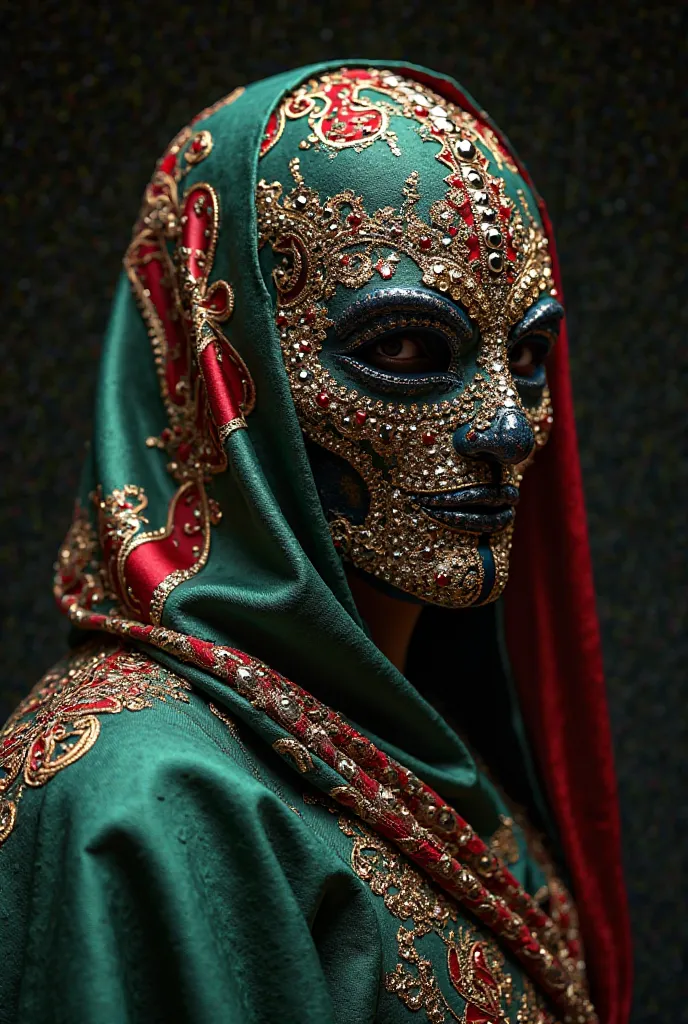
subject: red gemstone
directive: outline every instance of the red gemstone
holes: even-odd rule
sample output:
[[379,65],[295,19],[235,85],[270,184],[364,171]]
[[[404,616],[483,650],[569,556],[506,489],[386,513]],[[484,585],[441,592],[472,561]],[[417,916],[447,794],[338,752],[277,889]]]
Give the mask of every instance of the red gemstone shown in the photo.
[[427,446],[432,446],[435,442],[436,438],[436,434],[431,431],[425,431],[421,436],[422,443]]
[[197,153],[200,152],[203,147],[201,138],[196,137],[192,143],[191,147],[192,151]]
[[451,237],[455,237],[458,233],[458,229],[459,228],[454,225],[452,225],[448,227],[448,233]]
[[323,409],[327,408],[330,404],[331,399],[329,395],[325,392],[320,392],[316,397],[316,403]]
[[287,325],[288,321],[288,317],[283,314],[279,314],[276,319],[277,326],[282,327]]
[[414,113],[419,117],[428,117],[428,112],[426,108],[422,106],[418,105],[418,106],[414,107]]
[[435,125],[431,125],[431,133],[439,136],[443,134],[443,130],[439,128]]
[[351,213],[347,219],[350,225],[354,228],[360,226],[362,222],[362,218],[359,214]]
[[342,255],[344,256],[341,256],[339,261],[340,265],[344,266],[348,266],[349,265],[351,260],[350,256],[346,255]]
[[172,431],[168,428],[164,428],[162,432],[161,437],[162,441],[165,442],[169,441],[172,435]]
[[451,178],[449,183],[453,186],[459,188],[463,188],[463,179],[459,176],[455,176]]
[[189,457],[191,453],[191,447],[187,442],[180,444],[177,450],[177,456],[182,462],[186,461]]
[[367,416],[367,412],[363,410],[357,410],[355,413],[355,420],[358,426],[362,425],[366,422]]
[[304,318],[306,323],[310,325],[314,323],[316,319],[316,314],[315,310],[311,309],[305,314]]
[[450,581],[449,575],[443,572],[439,572],[441,573],[436,574],[435,579],[436,584],[440,587],[444,587],[448,585]]
[[301,341],[299,344],[299,350],[302,352],[311,352],[311,346],[309,342],[305,341]]
[[160,165],[161,171],[168,174],[172,174],[175,168],[176,162],[176,158],[174,154],[168,154],[162,161]]
[[419,244],[421,249],[426,250],[426,251],[430,249],[432,245],[432,239],[428,236],[422,236],[419,240]]
[[380,275],[383,279],[388,280],[393,276],[393,270],[390,264],[386,263],[381,263],[383,264],[379,264],[377,268]]

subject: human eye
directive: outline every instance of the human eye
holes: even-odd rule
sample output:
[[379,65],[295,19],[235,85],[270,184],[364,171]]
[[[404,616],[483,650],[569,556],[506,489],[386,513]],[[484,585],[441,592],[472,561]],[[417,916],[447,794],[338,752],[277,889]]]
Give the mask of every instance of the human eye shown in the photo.
[[509,369],[514,382],[524,400],[539,401],[546,384],[545,362],[559,335],[560,324],[564,311],[560,304],[550,297],[537,303],[527,311],[520,323],[513,329],[508,347]]
[[516,378],[523,378],[529,380],[539,376],[550,348],[550,342],[547,337],[541,334],[532,333],[518,340],[509,350],[509,365],[512,376]]
[[427,326],[402,326],[377,331],[370,328],[348,342],[346,349],[336,357],[339,364],[358,382],[384,393],[396,393],[402,396],[412,396],[455,389],[461,381],[454,367],[456,340],[447,336],[446,328]]
[[451,361],[451,352],[445,339],[429,331],[417,330],[402,330],[384,336],[380,339],[364,346],[357,351],[355,358],[368,365],[387,372],[404,376],[431,373],[445,373],[449,368]]

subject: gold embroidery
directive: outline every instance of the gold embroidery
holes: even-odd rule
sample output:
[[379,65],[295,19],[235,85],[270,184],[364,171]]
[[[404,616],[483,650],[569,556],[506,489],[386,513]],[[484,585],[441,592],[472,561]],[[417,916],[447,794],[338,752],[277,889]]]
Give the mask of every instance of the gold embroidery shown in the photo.
[[305,746],[297,740],[290,738],[283,738],[275,741],[272,745],[274,750],[282,756],[291,760],[297,768],[300,773],[304,774],[310,771],[313,767],[312,757]]
[[[205,493],[212,475],[227,469],[226,441],[231,433],[246,426],[244,417],[254,409],[255,389],[248,368],[223,331],[234,312],[234,292],[225,280],[210,281],[220,228],[219,197],[209,183],[195,182],[182,195],[179,188],[186,174],[209,156],[215,144],[211,132],[203,128],[193,135],[190,125],[177,135],[160,162],[146,190],[140,214],[123,263],[151,338],[160,388],[168,423],[159,436],[146,438],[147,447],[161,449],[168,456],[167,470],[180,486],[169,503],[167,527],[126,539],[120,548],[117,569],[120,596],[132,616],[160,624],[166,600],[174,589],[198,573],[207,564],[212,526],[220,520],[218,507]],[[136,547],[151,540],[156,541],[157,570],[167,569],[150,594],[146,580],[128,578],[127,559]],[[193,544],[186,544],[175,518],[184,498],[187,505],[194,500],[197,523],[182,523],[183,534],[198,533]],[[242,90],[236,91],[198,116],[197,121],[235,100]]]
[[100,715],[152,708],[154,700],[165,701],[170,699],[188,702],[189,683],[140,654],[119,647],[89,645],[50,670],[12,714],[0,734],[0,846],[9,837],[16,820],[18,805],[26,787],[36,788],[44,785],[59,772],[81,759],[96,742],[100,731]]
[[209,709],[213,715],[219,719],[226,726],[228,731],[237,742],[241,743],[239,732],[236,724],[232,718],[226,713],[220,710],[212,701],[209,705]]
[[58,602],[77,600],[80,606],[88,609],[106,599],[115,600],[116,596],[112,588],[105,568],[96,557],[98,550],[98,537],[85,509],[77,501],[71,523],[54,565],[54,595]]
[[492,836],[489,842],[490,848],[494,854],[507,864],[512,865],[517,863],[519,859],[519,849],[514,830],[514,821],[511,817],[504,815],[500,815],[501,824]]
[[[379,139],[385,140],[395,157],[401,155],[397,135],[389,126],[389,116],[401,113],[418,124],[422,138],[461,132],[484,144],[499,170],[506,168],[515,173],[517,169],[511,157],[490,127],[484,123],[476,133],[476,120],[471,114],[444,100],[419,82],[400,77],[386,69],[350,70],[342,68],[301,84],[282,103],[271,119],[261,156],[278,141],[284,129],[285,117],[291,120],[307,117],[312,134],[300,144],[303,149],[322,145],[333,151],[350,148],[360,152]],[[375,93],[375,97],[363,96],[363,91]]]
[[[513,1019],[518,1024],[555,1024],[555,1020],[530,982],[524,977],[520,993],[515,993],[515,978],[506,967],[503,955],[493,940],[459,919],[456,904],[410,864],[403,856],[365,826],[341,814],[338,819],[341,831],[353,840],[351,864],[356,875],[367,883],[373,893],[382,898],[388,911],[402,922],[396,934],[400,961],[385,977],[386,990],[397,995],[411,1011],[423,1010],[430,1024],[439,1024],[451,1020],[464,1024],[495,1024]],[[443,962],[446,966],[439,977],[439,965]],[[443,957],[436,951],[444,947]],[[426,942],[433,935],[436,942]]]

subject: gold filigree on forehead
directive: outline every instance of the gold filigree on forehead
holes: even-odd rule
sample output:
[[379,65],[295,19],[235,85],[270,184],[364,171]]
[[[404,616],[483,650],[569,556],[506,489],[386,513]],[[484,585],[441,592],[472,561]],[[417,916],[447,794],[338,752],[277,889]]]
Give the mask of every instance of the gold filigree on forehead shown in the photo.
[[[429,224],[415,210],[421,197],[419,172],[413,171],[406,180],[399,208],[385,207],[368,214],[362,197],[349,188],[321,203],[318,193],[306,184],[298,157],[289,162],[296,187],[286,194],[281,183],[258,182],[257,205],[261,242],[270,241],[276,251],[289,257],[287,266],[277,268],[274,276],[281,307],[332,296],[339,284],[354,289],[362,287],[377,273],[384,281],[393,278],[400,256],[408,256],[420,269],[423,283],[463,305],[485,335],[507,331],[543,293],[554,294],[547,240],[540,226],[528,214],[526,205],[522,213],[505,194],[502,178],[469,177],[469,171],[445,177],[448,188],[444,198],[431,204]],[[475,219],[482,213],[491,223],[498,218],[503,226],[476,230]],[[505,255],[497,250],[504,244]]]
[[[306,83],[285,99],[270,120],[261,152],[262,156],[283,137],[284,119],[307,116],[315,134],[309,137],[336,150],[351,147],[359,150],[390,136],[389,112],[417,121],[420,138],[439,146],[435,159],[449,171],[444,180],[448,187],[444,199],[432,204],[428,225],[414,213],[419,197],[417,171],[407,179],[403,208],[379,210],[370,216],[353,207],[344,232],[338,231],[335,250],[366,243],[409,255],[423,271],[423,282],[463,303],[471,316],[492,321],[500,315],[513,324],[543,291],[554,294],[546,236],[529,211],[522,189],[519,196],[523,210],[519,210],[505,192],[504,178],[491,173],[491,166],[518,172],[509,154],[489,127],[421,85],[383,72],[343,71]],[[361,89],[373,89],[397,100],[399,107],[361,99]],[[395,263],[382,255],[376,268],[384,279],[393,276]],[[362,201],[349,189],[330,200],[328,205]],[[340,274],[341,282],[357,288],[363,281],[358,278],[350,283]],[[298,162],[292,161],[292,174],[299,175]]]
[[359,152],[381,139],[386,142],[395,156],[402,156],[397,135],[390,125],[390,116],[403,116],[415,124],[421,138],[440,141],[462,135],[485,148],[499,170],[505,167],[516,174],[517,170],[511,155],[488,124],[478,120],[468,111],[445,99],[419,82],[402,77],[388,70],[343,68],[325,74],[301,84],[287,96],[270,117],[261,147],[261,156],[270,150],[281,138],[287,120],[306,119],[311,133],[299,143],[301,149],[324,148],[334,157],[338,151],[349,148]]

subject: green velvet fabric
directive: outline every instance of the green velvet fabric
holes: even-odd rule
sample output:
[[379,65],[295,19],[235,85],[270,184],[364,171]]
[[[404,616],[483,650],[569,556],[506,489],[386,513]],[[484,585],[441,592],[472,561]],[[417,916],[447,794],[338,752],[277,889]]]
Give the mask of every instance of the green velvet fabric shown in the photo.
[[[100,736],[89,752],[40,787],[26,790],[19,804],[17,825],[0,853],[0,944],[4,955],[0,979],[0,1020],[5,1024],[170,1024],[274,1024],[408,1024],[418,1018],[384,983],[401,961],[397,936],[401,920],[352,868],[352,843],[329,808],[307,799],[317,792],[247,728],[230,729],[211,712],[204,697],[193,693],[188,704],[169,699],[142,710],[102,716]],[[415,943],[432,964],[442,991],[460,1016],[463,1005],[446,974],[446,948],[431,934]],[[520,836],[521,860],[513,871],[533,892],[544,880],[530,863]],[[521,983],[518,968],[507,962],[518,995]],[[410,906],[402,924],[411,928],[418,910]],[[485,797],[505,810],[484,780]]]
[[[282,93],[323,68],[313,67],[253,84],[238,99],[197,125],[213,133],[213,152],[186,177],[185,189],[197,181],[209,182],[220,196],[220,232],[211,280],[229,280],[236,295],[235,310],[224,331],[248,365],[256,386],[256,407],[248,418],[248,430],[229,437],[230,469],[214,479],[211,492],[223,510],[223,521],[212,530],[211,555],[203,571],[175,589],[166,602],[162,623],[178,632],[233,646],[257,656],[338,711],[448,798],[466,797],[476,779],[474,764],[456,735],[371,642],[357,614],[319,502],[284,369],[274,318],[274,306],[259,263],[254,197],[256,178],[272,171],[267,158],[258,164],[258,148],[266,120]],[[130,482],[146,488],[151,526],[163,525],[175,484],[166,471],[166,456],[145,447],[146,436],[159,434],[166,425],[146,329],[125,278],[118,293],[106,343],[96,405],[93,473],[86,490],[99,481],[105,494]],[[218,693],[214,682],[196,673],[193,680],[241,715],[245,703],[230,692]],[[382,205],[388,200],[382,173],[371,179],[371,204]],[[344,153],[335,160],[339,190],[351,169]],[[386,167],[388,147],[381,141],[374,150]],[[416,136],[416,147],[431,166],[433,146],[423,150]]]

